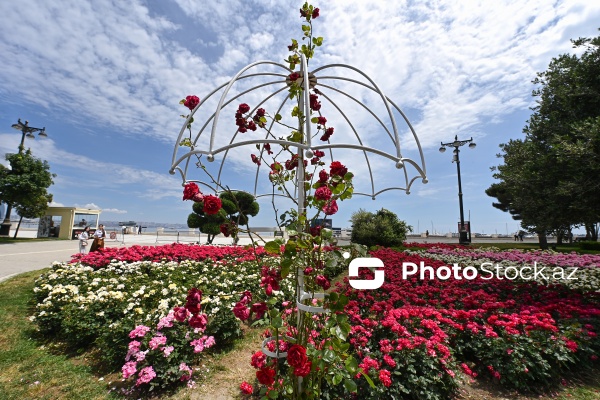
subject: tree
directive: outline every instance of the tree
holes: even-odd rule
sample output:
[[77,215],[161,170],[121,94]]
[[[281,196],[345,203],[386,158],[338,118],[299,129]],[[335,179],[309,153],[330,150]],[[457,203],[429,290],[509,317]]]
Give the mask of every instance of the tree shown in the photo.
[[259,209],[259,205],[255,200],[254,196],[246,192],[238,191],[224,191],[219,196],[223,207],[215,214],[210,215],[204,212],[204,204],[202,201],[198,202],[194,202],[192,208],[194,212],[189,215],[187,223],[189,228],[199,228],[201,232],[208,235],[207,243],[211,244],[215,236],[221,233],[227,236],[232,235],[236,243],[238,239],[238,232],[237,227],[240,225],[248,225],[249,217],[258,215]]
[[538,233],[541,248],[547,247],[545,240],[546,233],[556,233],[560,239],[561,233],[568,231],[574,226],[585,226],[590,239],[597,240],[598,233],[597,224],[600,219],[600,184],[596,178],[600,172],[600,71],[600,37],[573,40],[574,47],[584,47],[585,51],[580,55],[562,55],[552,60],[547,71],[539,73],[533,83],[539,86],[532,93],[537,99],[537,104],[523,131],[525,138],[501,145],[504,164],[496,167],[494,177],[501,181],[487,188],[486,193],[498,200],[493,206],[512,214],[513,218],[521,220],[524,228]]
[[397,216],[392,212],[383,208],[375,213],[368,212],[362,208],[352,214],[351,218],[352,228],[351,241],[362,245],[371,246],[379,245],[387,247],[400,246],[405,241],[407,232],[412,232],[412,227],[408,225],[403,221],[399,220]]
[[[52,196],[47,190],[53,183],[53,179],[56,175],[51,173],[48,163],[32,156],[31,151],[27,149],[26,153],[8,154],[5,159],[10,163],[10,169],[3,169],[0,173],[0,198],[8,204],[9,208],[15,208],[21,217],[14,235],[16,237],[23,217],[30,218],[35,218],[43,216],[48,207],[48,203],[52,201]],[[10,211],[7,208],[7,217]]]

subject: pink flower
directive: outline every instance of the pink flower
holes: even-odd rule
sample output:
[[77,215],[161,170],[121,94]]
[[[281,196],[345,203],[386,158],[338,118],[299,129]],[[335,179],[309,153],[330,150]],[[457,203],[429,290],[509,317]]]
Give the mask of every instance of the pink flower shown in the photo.
[[173,322],[174,318],[173,312],[171,312],[165,317],[160,319],[159,323],[157,325],[157,330],[161,330],[163,328],[169,328],[173,326]]
[[150,328],[146,326],[142,325],[138,325],[129,333],[129,337],[133,339],[133,338],[138,337],[144,337],[146,333],[150,331]]
[[162,350],[164,354],[164,357],[168,357],[173,351],[174,350],[174,346],[167,346],[162,349]]
[[174,317],[177,321],[182,322],[186,320],[186,319],[189,314],[188,310],[184,307],[176,307],[173,309],[173,313]]
[[122,370],[123,378],[126,379],[134,375],[137,371],[136,367],[137,363],[132,361],[128,362],[123,365]]
[[135,385],[138,386],[149,382],[156,377],[156,374],[153,369],[152,366],[150,366],[143,368],[139,373],[139,377]]
[[191,379],[192,378],[192,374],[193,372],[191,368],[184,363],[181,363],[178,370],[184,372],[180,378],[181,381],[187,381]]
[[166,344],[167,338],[166,336],[154,336],[150,341],[148,347],[153,350],[155,350],[161,346],[165,344]]

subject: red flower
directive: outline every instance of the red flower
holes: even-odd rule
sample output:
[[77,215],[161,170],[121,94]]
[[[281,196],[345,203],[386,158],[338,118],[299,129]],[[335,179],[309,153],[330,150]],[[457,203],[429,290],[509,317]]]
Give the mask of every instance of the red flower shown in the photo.
[[337,176],[344,177],[348,171],[346,167],[338,161],[335,161],[331,163],[330,168],[330,174],[333,176]]
[[197,184],[193,182],[190,182],[185,185],[183,193],[183,200],[193,200],[194,196],[200,192],[199,188]]
[[197,96],[191,95],[189,96],[187,96],[185,101],[183,105],[191,110],[192,110],[199,104],[200,100]]
[[318,200],[326,201],[330,199],[332,195],[332,193],[330,189],[326,186],[320,186],[315,192],[315,198]]
[[261,164],[261,160],[256,155],[252,154],[251,153],[251,158],[253,163],[255,163],[255,164],[260,166]]
[[315,279],[315,282],[325,290],[328,290],[331,286],[330,282],[326,277],[322,275],[318,275]]
[[294,81],[295,81],[300,78],[300,77],[299,73],[295,72],[294,72],[289,75],[289,80],[293,82]]
[[329,178],[329,174],[324,170],[321,170],[319,173],[319,182],[324,183],[326,183]]
[[252,366],[257,369],[261,369],[265,367],[267,362],[267,359],[265,354],[261,351],[257,351],[252,355],[251,360],[251,366]]
[[306,349],[302,346],[297,344],[293,344],[288,350],[287,355],[287,361],[290,366],[295,368],[299,368],[305,365],[308,361],[306,354]]
[[189,325],[193,328],[204,330],[206,327],[207,323],[207,319],[205,315],[203,314],[196,314],[198,315],[194,315],[188,320]]
[[318,8],[314,8],[312,14],[312,18],[314,19],[318,17],[319,17],[320,14],[319,13],[320,9]]
[[260,303],[254,303],[251,308],[251,313],[256,313],[256,315],[257,319],[261,319],[267,310],[267,305],[264,301]]
[[254,392],[252,385],[244,381],[240,385],[240,390],[241,390],[243,394],[250,395]]
[[261,108],[260,107],[257,111],[256,109],[256,116],[261,117],[265,116],[266,112],[265,109]]
[[264,149],[269,155],[273,154],[273,153],[271,149],[271,147],[269,143],[265,143],[267,144],[264,144]]
[[320,225],[318,225],[311,228],[310,229],[310,234],[314,237],[318,236],[321,234],[322,226]]
[[333,215],[338,212],[338,208],[336,200],[331,200],[330,202],[324,205],[322,209],[325,214],[328,215]]
[[391,373],[388,371],[383,369],[379,371],[379,379],[385,387],[389,387],[391,384]]
[[173,309],[174,313],[174,317],[177,321],[182,322],[184,322],[188,315],[188,310],[184,307],[176,307]]
[[250,315],[250,311],[248,307],[247,307],[243,304],[239,302],[234,306],[233,310],[233,314],[238,318],[243,321],[245,321],[249,319]]
[[258,381],[262,384],[267,386],[272,385],[275,381],[275,379],[276,371],[270,368],[264,368],[257,371],[256,372],[256,376]]
[[299,367],[295,368],[293,372],[295,376],[301,377],[305,377],[309,374],[311,370],[312,363],[311,361],[307,361],[306,363]]
[[238,111],[243,114],[247,113],[250,110],[250,106],[248,104],[244,103],[243,103],[239,105],[238,110]]
[[318,119],[317,123],[321,125],[325,125],[327,123],[327,119],[325,117],[321,116],[319,116]]
[[217,197],[212,195],[209,195],[204,197],[204,203],[203,210],[205,214],[209,215],[213,215],[218,213],[222,206],[222,204],[221,199]]
[[221,224],[220,227],[220,231],[225,237],[229,237],[230,235],[230,228],[228,224]]

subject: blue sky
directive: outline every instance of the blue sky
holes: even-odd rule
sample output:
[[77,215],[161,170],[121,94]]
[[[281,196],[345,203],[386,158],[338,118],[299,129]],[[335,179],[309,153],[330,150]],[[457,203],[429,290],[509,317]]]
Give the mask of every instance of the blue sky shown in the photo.
[[[291,38],[300,39],[299,1],[262,0],[214,2],[182,0],[114,1],[24,0],[0,2],[0,154],[16,151],[21,134],[10,127],[20,118],[35,127],[45,127],[49,138],[26,141],[35,155],[48,161],[57,177],[50,190],[57,205],[102,208],[101,219],[185,223],[192,203],[181,201],[181,177],[167,173],[186,109],[177,103],[188,94],[202,97],[230,79],[243,67],[258,60],[283,61]],[[451,163],[452,152],[438,153],[439,143],[474,137],[476,149],[461,148],[461,168],[466,218],[470,215],[473,232],[511,233],[518,229],[518,222],[491,206],[492,200],[483,192],[493,181],[490,167],[497,164],[498,145],[520,136],[533,104],[531,93],[536,72],[545,70],[551,58],[572,50],[569,38],[597,36],[600,18],[600,3],[586,0],[556,1],[378,1],[347,0],[312,3],[322,11],[314,24],[315,34],[325,38],[309,69],[332,63],[343,63],[362,70],[406,113],[423,147],[429,183],[415,182],[409,195],[399,191],[386,192],[374,200],[359,196],[340,204],[340,211],[334,217],[334,226],[347,227],[352,212],[360,208],[374,211],[383,207],[393,211],[419,231],[455,232],[459,216],[456,164]],[[229,169],[225,169],[223,182],[232,187],[248,188],[251,165],[247,154],[233,152]],[[402,177],[391,163],[375,162],[377,181],[386,184]],[[263,200],[260,214],[254,220],[254,226],[274,226],[273,206]],[[370,143],[378,143],[379,131],[360,117],[355,124]],[[365,163],[344,152],[342,159],[359,178]],[[403,126],[401,143],[404,157],[416,157],[416,145],[406,138]],[[373,98],[357,89],[351,93],[368,103]],[[332,140],[347,136],[340,123]],[[201,171],[194,171],[194,179],[202,179]]]

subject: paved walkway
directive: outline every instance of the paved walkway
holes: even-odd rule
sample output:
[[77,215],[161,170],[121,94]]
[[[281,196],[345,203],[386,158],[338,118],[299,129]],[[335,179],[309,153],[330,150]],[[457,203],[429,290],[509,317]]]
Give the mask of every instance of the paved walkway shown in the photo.
[[[79,252],[79,244],[77,240],[50,240],[46,241],[40,241],[5,243],[0,243],[0,282],[20,273],[37,270],[49,267],[54,261],[69,261],[73,255]],[[150,246],[167,244],[179,241],[181,243],[194,243],[198,237],[190,236],[158,236],[154,234],[145,234],[141,235],[118,235],[116,240],[107,239],[104,247],[126,247],[134,245],[146,245]],[[232,245],[232,238],[218,237],[212,243],[218,245]],[[250,244],[250,239],[241,237],[239,243],[241,245]]]

